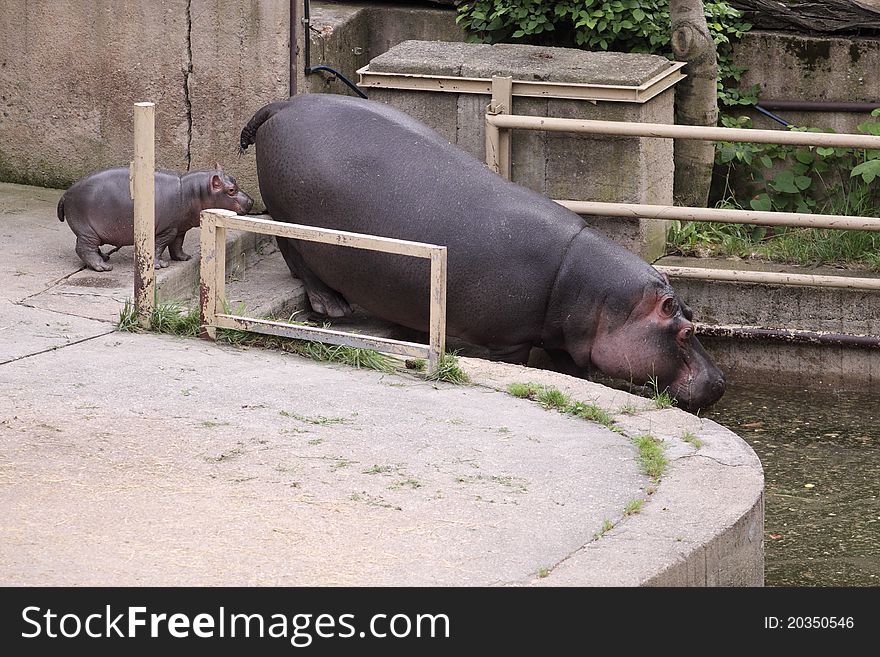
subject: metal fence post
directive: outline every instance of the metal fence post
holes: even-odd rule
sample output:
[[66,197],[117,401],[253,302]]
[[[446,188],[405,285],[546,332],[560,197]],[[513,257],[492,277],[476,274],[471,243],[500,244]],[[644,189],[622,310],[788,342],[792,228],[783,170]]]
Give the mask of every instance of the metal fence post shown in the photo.
[[134,158],[130,166],[131,196],[134,202],[134,305],[139,324],[144,328],[150,329],[155,300],[155,183],[154,179],[155,165],[155,104],[150,102],[134,103]]

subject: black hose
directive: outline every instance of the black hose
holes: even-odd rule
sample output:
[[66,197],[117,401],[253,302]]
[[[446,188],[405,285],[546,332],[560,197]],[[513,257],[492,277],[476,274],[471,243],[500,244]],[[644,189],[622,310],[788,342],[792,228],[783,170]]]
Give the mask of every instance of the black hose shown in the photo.
[[368,98],[366,94],[351,81],[342,74],[327,65],[310,66],[306,71],[307,75],[315,72],[324,71],[328,72],[336,76],[359,96],[364,99]]
[[[310,4],[309,0],[304,0],[303,6],[304,14],[303,18],[304,32],[304,42],[303,46],[304,70],[307,75],[322,71],[328,72],[334,75],[344,83],[361,98],[368,99],[367,95],[361,90],[350,80],[334,69],[325,65],[310,66],[310,37],[309,30],[311,29],[310,18]],[[291,31],[297,28],[292,26]]]

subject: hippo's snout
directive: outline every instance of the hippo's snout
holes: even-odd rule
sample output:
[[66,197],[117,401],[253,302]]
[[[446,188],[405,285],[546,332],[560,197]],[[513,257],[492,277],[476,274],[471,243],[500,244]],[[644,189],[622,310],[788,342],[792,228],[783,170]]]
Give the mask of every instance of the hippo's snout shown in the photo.
[[239,214],[248,214],[252,208],[255,201],[247,194],[245,192],[239,191],[237,195],[236,194],[236,199],[240,207]]

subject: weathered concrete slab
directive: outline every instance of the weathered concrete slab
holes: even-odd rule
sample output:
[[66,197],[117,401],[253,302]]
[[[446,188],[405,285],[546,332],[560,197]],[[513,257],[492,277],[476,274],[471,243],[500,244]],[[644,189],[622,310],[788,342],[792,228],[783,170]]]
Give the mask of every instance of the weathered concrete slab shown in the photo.
[[[193,339],[114,332],[112,323],[85,319],[94,310],[84,294],[69,294],[65,313],[27,306],[70,280],[85,289],[84,278],[65,273],[67,229],[53,217],[55,191],[0,186],[0,198],[22,211],[0,215],[9,254],[0,271],[1,291],[27,261],[29,282],[0,303],[0,506],[5,510],[0,533],[0,583],[8,585],[436,585],[761,584],[762,478],[754,454],[739,438],[715,424],[677,410],[653,411],[651,401],[589,382],[535,369],[461,359],[475,386],[433,384],[406,372],[383,374],[314,362],[282,352],[228,347]],[[270,248],[256,264],[229,281],[229,301],[277,312],[277,298],[292,282],[282,260]],[[504,391],[512,381],[555,386],[578,401],[598,404],[614,416],[618,431],[516,399]],[[648,431],[662,440],[672,465],[659,484],[641,473],[632,436]],[[45,254],[55,253],[62,263],[31,257],[34,230],[44,231]],[[686,429],[705,442],[699,450],[682,439]],[[641,512],[627,516],[624,510],[633,501],[642,501]]]

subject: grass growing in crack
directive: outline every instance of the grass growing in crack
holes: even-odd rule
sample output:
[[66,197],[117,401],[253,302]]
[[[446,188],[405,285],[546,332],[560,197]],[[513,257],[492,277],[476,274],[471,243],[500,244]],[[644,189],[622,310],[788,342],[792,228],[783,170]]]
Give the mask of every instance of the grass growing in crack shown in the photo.
[[282,410],[278,413],[284,417],[290,417],[299,421],[315,425],[326,426],[336,424],[345,423],[347,419],[339,417],[331,418],[323,416],[306,416]]
[[664,473],[669,463],[664,454],[664,449],[662,441],[648,434],[644,434],[633,438],[633,442],[637,445],[639,452],[639,462],[643,472],[649,476],[656,480],[660,479]]
[[538,569],[537,573],[537,577],[542,579],[548,577],[551,571],[549,567],[542,567]]
[[468,376],[459,366],[457,352],[452,353],[444,353],[440,359],[440,362],[436,371],[428,374],[426,378],[433,381],[440,381],[455,384],[465,384],[471,382]]
[[565,411],[580,418],[595,421],[610,429],[615,429],[615,422],[612,416],[602,408],[594,404],[588,404],[581,402],[573,402]]
[[614,527],[614,523],[608,519],[605,519],[602,524],[601,528],[596,533],[593,537],[597,539],[602,537],[606,533]]
[[[192,337],[198,336],[200,330],[200,320],[198,308],[188,309],[178,302],[163,302],[155,305],[150,316],[151,330],[155,332]],[[133,304],[127,299],[117,321],[117,329],[121,331],[136,332],[141,330]]]
[[685,431],[682,435],[682,440],[691,444],[698,450],[702,447],[703,443],[695,434],[690,431]]
[[513,383],[507,386],[508,393],[518,398],[535,399],[538,393],[541,390],[541,386],[531,383]]
[[632,416],[637,414],[638,410],[634,404],[626,404],[620,408],[618,412],[619,414]]
[[366,469],[362,471],[362,474],[366,474],[370,475],[377,474],[381,474],[394,471],[393,470],[392,466],[386,466],[374,465],[370,468]]
[[661,392],[658,381],[654,376],[649,379],[648,385],[653,391],[652,398],[657,409],[671,408],[674,404],[674,399],[670,393],[668,388],[664,388]]
[[546,387],[537,392],[536,400],[543,406],[548,409],[552,408],[561,411],[565,411],[571,404],[570,398],[556,388]]
[[627,516],[633,515],[640,512],[644,502],[644,500],[635,499],[627,503],[624,509],[624,515]]
[[513,383],[507,386],[508,393],[516,397],[536,401],[546,408],[569,414],[579,418],[596,422],[615,432],[622,432],[611,415],[606,411],[597,405],[573,400],[569,397],[554,387],[543,386],[533,383]]

